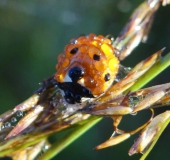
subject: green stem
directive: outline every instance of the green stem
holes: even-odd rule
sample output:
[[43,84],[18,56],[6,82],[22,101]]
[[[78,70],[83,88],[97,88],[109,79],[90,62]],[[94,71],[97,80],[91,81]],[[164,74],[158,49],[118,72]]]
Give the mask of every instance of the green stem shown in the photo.
[[[56,155],[67,146],[73,142],[76,139],[89,129],[99,121],[103,118],[99,118],[101,119],[93,120],[93,121],[89,119],[89,121],[85,124],[81,126],[75,127],[74,130],[64,137],[58,141],[45,153],[41,156],[39,160],[44,160],[49,159],[55,156]],[[133,86],[129,89],[128,90],[134,91],[139,89],[144,86],[144,85],[150,81],[157,75],[160,73],[166,68],[170,65],[170,53],[169,53],[159,61],[150,69],[141,77],[138,80]],[[151,150],[150,148],[149,152]],[[147,153],[149,153],[148,151]]]
[[52,145],[52,147],[43,154],[39,159],[40,160],[45,160],[50,159],[55,156],[59,153],[70,144],[76,139],[79,137],[93,126],[101,120],[101,118],[98,118],[94,120],[91,120],[89,117],[89,121],[87,123],[80,126],[74,128],[73,131],[69,132],[68,134]]
[[165,69],[169,66],[170,66],[170,53],[169,53],[161,59],[154,65],[143,75],[141,76],[133,86],[126,91],[126,92],[131,91],[135,91],[141,88],[145,85],[155,77],[159,74]]

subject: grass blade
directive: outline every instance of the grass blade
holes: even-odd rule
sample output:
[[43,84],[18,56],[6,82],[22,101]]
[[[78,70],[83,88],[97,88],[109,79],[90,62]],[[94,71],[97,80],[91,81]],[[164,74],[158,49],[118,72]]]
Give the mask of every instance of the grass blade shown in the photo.
[[135,91],[141,88],[154,78],[169,66],[170,66],[170,53],[167,54],[167,55],[160,59],[160,61],[159,61],[148,70],[145,74],[141,76],[133,86],[126,91],[126,92],[131,91]]
[[52,147],[43,154],[39,159],[40,160],[45,160],[50,159],[57,155],[59,153],[70,144],[84,133],[97,123],[102,119],[100,118],[94,119],[94,117],[90,117],[87,123],[84,124],[76,127],[72,130],[74,131],[69,132],[68,134],[52,145]]

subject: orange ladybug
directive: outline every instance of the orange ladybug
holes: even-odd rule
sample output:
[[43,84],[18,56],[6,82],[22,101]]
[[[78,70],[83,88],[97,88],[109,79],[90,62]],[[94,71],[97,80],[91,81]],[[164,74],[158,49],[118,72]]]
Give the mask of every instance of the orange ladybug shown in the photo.
[[56,67],[57,71],[55,75],[55,78],[57,82],[59,87],[63,90],[65,94],[65,98],[67,102],[72,104],[76,103],[80,103],[82,98],[86,97],[90,98],[98,96],[105,92],[112,84],[114,81],[118,72],[119,66],[119,60],[115,53],[116,51],[112,44],[112,40],[106,37],[100,36],[102,35],[97,36],[94,34],[90,34],[87,36],[81,36],[76,39],[72,39],[69,44],[65,46],[65,53],[59,54],[58,59],[58,63]]

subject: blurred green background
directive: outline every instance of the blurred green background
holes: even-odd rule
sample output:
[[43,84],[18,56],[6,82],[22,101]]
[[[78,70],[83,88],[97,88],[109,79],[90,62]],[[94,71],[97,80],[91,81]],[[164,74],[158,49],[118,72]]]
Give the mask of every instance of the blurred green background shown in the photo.
[[[92,33],[105,35],[110,34],[114,35],[116,37],[127,21],[129,16],[138,5],[144,1],[140,0],[86,0],[82,1],[78,0],[26,0],[0,0],[0,105],[1,103],[0,114],[12,108],[26,99],[39,87],[38,83],[55,73],[56,58],[58,54],[62,52],[64,47],[69,41],[70,39],[79,35]],[[114,159],[123,160],[135,160],[140,158],[140,154],[129,157],[127,153],[137,136],[134,136],[130,139],[116,146],[99,151],[94,151],[93,148],[104,141],[109,138],[113,130],[112,125],[112,120],[106,117],[103,121],[90,130],[64,150],[56,157],[54,159],[75,160],[79,159],[84,160],[93,160],[91,159],[108,160]],[[170,52],[170,6],[165,7],[161,7],[157,13],[147,43],[140,45],[122,64],[132,67],[138,62],[147,57],[151,54],[160,49],[166,47],[165,53]],[[149,156],[148,159],[152,159],[157,160],[161,159],[168,160],[170,156],[169,148],[170,138],[170,129],[167,128],[154,149]],[[145,122],[149,118],[150,114],[148,110],[137,114],[137,116],[126,116],[121,126],[122,129],[131,130]],[[158,76],[156,79],[147,85],[150,86],[163,83],[170,82],[170,74],[167,69],[165,72]],[[157,111],[165,111],[168,107],[163,108]],[[53,137],[51,141],[56,141],[58,137]]]

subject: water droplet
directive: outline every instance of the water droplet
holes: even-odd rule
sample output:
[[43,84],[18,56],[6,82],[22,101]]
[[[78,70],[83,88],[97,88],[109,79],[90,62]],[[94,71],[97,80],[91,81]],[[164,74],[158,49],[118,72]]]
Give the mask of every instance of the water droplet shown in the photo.
[[68,103],[64,102],[63,101],[63,106],[66,107],[68,106]]
[[50,145],[45,145],[44,148],[46,150],[48,150],[50,147]]
[[61,99],[59,99],[59,103],[62,103],[64,101]]
[[16,117],[13,117],[11,120],[12,123],[15,123],[17,121]]
[[121,79],[121,75],[119,74],[118,73],[115,79],[115,82],[119,82]]
[[37,107],[35,106],[31,107],[34,109]]
[[133,102],[138,102],[139,100],[140,99],[136,96],[131,96],[130,95],[129,100]]
[[3,124],[1,127],[1,131],[2,130],[5,128]]
[[134,116],[137,115],[137,112],[132,112],[134,113],[129,113]]
[[133,68],[129,67],[124,67],[124,70],[127,75],[131,70]]
[[11,127],[11,123],[10,122],[6,122],[4,125],[5,128],[7,128]]
[[129,99],[129,104],[132,108],[136,106],[135,105],[140,101],[140,98],[137,96],[130,96]]
[[23,112],[19,110],[16,112],[16,114],[18,117],[22,117],[23,116]]

